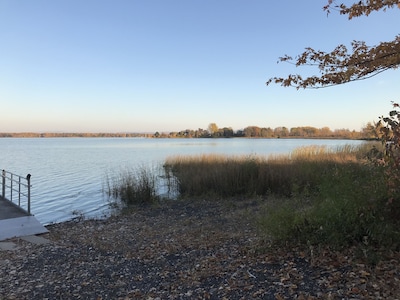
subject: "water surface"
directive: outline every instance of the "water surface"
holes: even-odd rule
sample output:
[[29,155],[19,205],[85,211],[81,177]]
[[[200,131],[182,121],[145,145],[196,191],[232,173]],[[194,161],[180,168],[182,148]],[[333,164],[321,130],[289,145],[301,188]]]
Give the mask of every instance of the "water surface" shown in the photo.
[[233,155],[265,155],[290,153],[294,149],[302,146],[317,145],[323,145],[334,148],[348,144],[357,145],[363,141],[339,140],[292,139],[247,139],[243,138],[223,139],[156,139],[134,138],[0,138],[0,148],[2,153],[0,163],[0,168],[25,177],[29,172],[32,176],[31,210],[38,220],[44,224],[63,221],[73,218],[75,213],[83,214],[88,217],[99,217],[109,214],[109,202],[103,191],[106,175],[118,174],[121,170],[138,166],[156,166],[162,164],[166,157],[174,155],[194,155],[210,153]]

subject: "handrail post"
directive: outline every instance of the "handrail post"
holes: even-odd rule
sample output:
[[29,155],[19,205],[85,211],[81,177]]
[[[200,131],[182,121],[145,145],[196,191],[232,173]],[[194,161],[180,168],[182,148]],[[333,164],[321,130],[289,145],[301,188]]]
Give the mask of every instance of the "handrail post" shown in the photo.
[[21,206],[21,176],[18,176],[18,206]]
[[27,174],[26,178],[27,180],[28,190],[27,194],[28,193],[27,197],[28,199],[28,212],[29,216],[31,214],[31,210],[30,195],[30,189],[31,187],[30,182],[31,174]]
[[5,182],[6,172],[3,168],[2,173],[2,198],[5,198]]
[[10,201],[13,202],[13,181],[14,181],[13,177],[13,173],[10,173]]
[[[24,210],[31,216],[31,174],[27,174],[26,178],[27,184],[23,181],[24,177],[14,174],[3,169],[2,172],[2,178],[0,182],[2,185],[1,194],[0,196],[6,200],[13,202],[13,196],[14,192],[18,193],[18,204],[15,198],[16,205],[20,207]],[[21,207],[21,196],[27,197],[27,209]],[[24,187],[24,192],[21,191],[21,185],[27,188],[26,193]],[[9,194],[6,190],[6,186],[9,190]],[[8,185],[7,180],[11,180]],[[7,194],[9,197],[6,198]],[[19,177],[17,178],[14,177]],[[24,202],[25,205],[25,201]]]

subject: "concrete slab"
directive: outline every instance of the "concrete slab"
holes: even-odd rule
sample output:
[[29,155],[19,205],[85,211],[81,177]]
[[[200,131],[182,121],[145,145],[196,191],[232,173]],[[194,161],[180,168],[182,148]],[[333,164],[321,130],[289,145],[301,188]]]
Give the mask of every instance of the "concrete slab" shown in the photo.
[[34,235],[43,233],[47,233],[49,231],[33,216],[27,216],[23,217],[13,218],[2,220],[0,220],[0,241],[15,237],[20,237]]
[[0,252],[1,250],[8,251],[13,251],[18,249],[17,245],[15,243],[11,242],[0,242]]
[[5,199],[0,196],[0,220],[26,216],[30,215],[24,210],[14,203],[10,201]]
[[21,239],[31,243],[33,244],[40,245],[49,244],[50,242],[50,240],[46,239],[46,238],[34,235],[29,235],[31,236],[25,236],[21,237]]

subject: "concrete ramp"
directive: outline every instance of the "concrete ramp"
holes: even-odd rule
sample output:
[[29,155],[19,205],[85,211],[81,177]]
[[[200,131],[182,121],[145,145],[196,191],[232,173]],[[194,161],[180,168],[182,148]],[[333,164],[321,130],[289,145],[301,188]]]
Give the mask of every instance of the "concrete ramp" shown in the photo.
[[[29,216],[30,214],[16,204],[0,196],[0,220],[1,220],[20,217],[25,216]],[[1,231],[1,226],[0,229]]]
[[[43,226],[40,223],[30,212],[30,179],[31,175],[29,173],[25,178],[2,169],[0,184],[1,188],[0,205],[0,241],[15,237],[25,237],[48,232],[48,230]],[[13,192],[17,194],[14,198],[18,198],[18,203],[13,203]],[[26,194],[21,191],[21,187],[27,189]],[[9,195],[10,200],[6,199],[5,195]]]
[[33,216],[23,216],[21,217],[11,218],[0,220],[0,241],[3,240],[15,237],[20,237],[33,235],[45,233],[49,231]]

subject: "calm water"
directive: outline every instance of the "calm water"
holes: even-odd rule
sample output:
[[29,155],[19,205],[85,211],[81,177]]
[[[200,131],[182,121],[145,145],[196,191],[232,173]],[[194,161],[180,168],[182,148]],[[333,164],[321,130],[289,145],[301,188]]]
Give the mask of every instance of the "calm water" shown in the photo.
[[309,145],[324,145],[335,148],[339,146],[348,144],[357,145],[362,141],[336,140],[271,139],[154,139],[130,138],[0,138],[1,159],[0,168],[25,177],[28,172],[32,175],[31,179],[32,189],[31,193],[32,205],[32,211],[38,220],[44,224],[64,221],[74,217],[73,212],[83,213],[88,217],[100,217],[106,215],[109,211],[109,204],[108,199],[103,193],[103,186],[107,175],[117,174],[125,168],[147,165],[154,166],[161,164],[166,157],[173,155],[192,155],[208,153],[215,153],[233,155],[264,155],[289,153],[296,148]]

